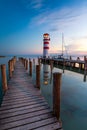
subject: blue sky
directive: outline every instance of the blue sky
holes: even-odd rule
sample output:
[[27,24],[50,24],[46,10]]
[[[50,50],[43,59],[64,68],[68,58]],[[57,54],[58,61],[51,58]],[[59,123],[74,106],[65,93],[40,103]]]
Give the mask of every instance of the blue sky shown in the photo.
[[51,39],[50,44],[50,48],[49,52],[52,53],[61,53],[62,39],[62,32],[64,35],[64,48],[67,50],[68,54],[87,54],[87,0],[0,0],[0,55],[4,55],[15,54],[13,55],[20,54],[42,54],[43,52],[43,34],[45,33],[49,33]]

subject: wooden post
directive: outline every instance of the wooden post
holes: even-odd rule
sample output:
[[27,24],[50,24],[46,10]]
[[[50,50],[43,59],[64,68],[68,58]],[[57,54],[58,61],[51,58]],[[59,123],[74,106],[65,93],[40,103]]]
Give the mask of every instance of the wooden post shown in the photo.
[[61,80],[62,74],[57,72],[58,73],[53,73],[53,110],[54,114],[57,118],[59,121],[60,115],[60,94]]
[[65,60],[63,58],[63,74],[65,70]]
[[13,77],[12,76],[12,66],[11,61],[10,59],[8,63],[9,71],[9,78]]
[[33,63],[35,64],[35,59],[33,59]]
[[13,60],[11,60],[11,67],[12,73],[14,71],[14,67]]
[[28,70],[28,60],[26,58],[26,70]]
[[79,73],[81,70],[82,65],[81,67],[81,65],[83,64],[79,63]]
[[26,69],[26,59],[24,59],[24,66]]
[[40,89],[40,65],[36,65],[36,87]]
[[23,66],[25,63],[25,59],[23,57]]
[[38,57],[38,64],[40,64],[40,61]]
[[74,61],[73,65],[74,69],[76,67],[76,63]]
[[84,83],[86,81],[87,69],[87,59],[85,55],[84,57]]
[[50,67],[52,73],[53,67],[53,62],[54,61],[50,60]]
[[33,62],[29,61],[29,75],[32,76],[32,63]]
[[7,82],[6,71],[6,65],[4,64],[2,65],[1,66],[1,70],[2,82],[3,91],[5,92],[8,88],[7,86]]
[[70,55],[70,60],[72,60],[72,57]]

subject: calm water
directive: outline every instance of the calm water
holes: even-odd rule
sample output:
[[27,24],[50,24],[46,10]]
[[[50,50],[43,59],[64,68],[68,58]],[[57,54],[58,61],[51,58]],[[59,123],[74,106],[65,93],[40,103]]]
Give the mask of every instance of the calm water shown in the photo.
[[[63,71],[57,68],[53,68],[53,72],[52,73],[56,72],[60,72],[62,73],[62,77],[61,92],[61,118],[63,125],[64,130],[87,130],[87,82],[83,82],[83,75],[76,73],[68,71],[64,71],[66,72],[64,73],[61,72]],[[53,79],[52,75],[50,71],[50,66],[48,65],[41,65],[41,91],[51,108],[52,110],[52,102],[53,98],[52,97],[53,83],[52,79]],[[33,75],[33,79],[35,82],[35,70],[34,68]],[[44,73],[44,71],[48,71],[48,73]],[[46,84],[46,85],[44,84],[45,82]],[[48,81],[48,85],[47,83]]]
[[[63,125],[63,129],[66,130],[87,130],[87,97],[87,82],[83,82],[83,75],[68,71],[65,71],[64,75],[63,73],[62,76],[61,93],[61,118]],[[53,75],[52,73],[57,72],[61,72],[62,74],[62,70],[61,70],[57,68],[53,68],[53,70],[51,74],[50,70],[50,66],[48,65],[41,65],[41,91],[43,95],[47,101],[51,108],[52,110],[52,99],[53,101],[52,95],[53,83],[52,79],[53,79],[52,75]],[[35,84],[35,75],[36,77],[35,69],[36,67],[33,63],[33,74],[32,79],[34,82],[34,86]],[[1,59],[0,58],[0,63],[1,65],[2,61],[7,64],[7,62],[9,58],[5,58],[5,59],[1,61]],[[0,98],[2,95],[2,93],[0,89]],[[34,64],[38,64],[36,59],[36,63]],[[48,73],[43,73],[46,72]],[[1,86],[0,88],[1,90]]]

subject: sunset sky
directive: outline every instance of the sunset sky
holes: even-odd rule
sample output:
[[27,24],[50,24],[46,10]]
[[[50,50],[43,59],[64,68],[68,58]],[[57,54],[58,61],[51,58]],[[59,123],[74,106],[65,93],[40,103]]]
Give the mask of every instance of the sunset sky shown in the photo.
[[64,35],[64,48],[66,48],[68,54],[87,54],[87,0],[0,0],[0,55],[7,55],[12,54],[16,55],[21,54],[42,54],[43,52],[43,34],[45,33],[49,33],[51,39],[50,44],[50,48],[49,52],[52,53],[60,53],[62,48],[62,32]]

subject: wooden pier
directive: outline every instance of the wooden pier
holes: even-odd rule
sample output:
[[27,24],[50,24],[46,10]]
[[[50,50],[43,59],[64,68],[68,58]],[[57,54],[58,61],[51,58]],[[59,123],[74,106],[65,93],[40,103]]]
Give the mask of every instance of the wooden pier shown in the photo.
[[15,65],[15,69],[13,75],[9,81],[8,84],[8,89],[5,94],[2,104],[0,108],[0,130],[37,130],[62,130],[62,126],[61,121],[58,121],[56,117],[55,117],[53,113],[50,109],[48,105],[43,96],[41,96],[41,93],[39,89],[34,87],[31,77],[29,75],[23,65],[20,61],[17,61]]
[[84,57],[84,61],[83,61],[78,58],[76,59],[78,60],[74,60],[70,58],[71,59],[65,59],[61,58],[59,59],[55,58],[57,59],[53,58],[40,58],[40,62],[44,64],[48,64],[52,67],[53,66],[58,68],[63,69],[63,74],[64,72],[64,70],[69,70],[74,72],[83,74],[84,76],[83,77],[83,81],[86,81],[87,71],[87,58],[85,55]]

